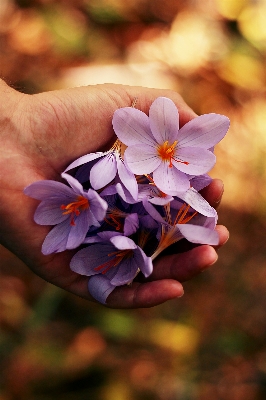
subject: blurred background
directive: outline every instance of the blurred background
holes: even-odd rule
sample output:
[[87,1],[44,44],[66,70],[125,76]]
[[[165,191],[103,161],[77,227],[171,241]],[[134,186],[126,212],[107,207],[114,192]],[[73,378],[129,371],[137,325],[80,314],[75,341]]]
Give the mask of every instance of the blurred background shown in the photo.
[[0,246],[0,371],[0,400],[86,400],[264,400],[266,396],[266,157],[265,149],[266,133],[265,62],[266,58],[266,0],[0,0],[0,77],[25,94],[75,86],[109,82],[175,89],[198,114],[213,112],[227,115],[231,120],[230,132],[216,150],[218,161],[211,175],[225,180],[224,200],[219,212],[219,222],[228,226],[231,232],[230,240],[220,252],[219,262],[213,267],[185,285],[185,297],[154,308],[129,311],[110,310],[75,297],[43,281],[29,271],[27,267],[4,248]]

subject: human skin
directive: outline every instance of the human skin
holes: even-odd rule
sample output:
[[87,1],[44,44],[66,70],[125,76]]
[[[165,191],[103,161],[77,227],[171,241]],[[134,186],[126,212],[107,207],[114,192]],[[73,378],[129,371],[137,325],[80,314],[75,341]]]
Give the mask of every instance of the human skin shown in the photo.
[[[28,95],[15,91],[0,79],[0,145],[0,243],[16,255],[35,273],[47,281],[88,300],[94,301],[87,289],[88,277],[79,275],[70,270],[69,264],[74,252],[70,251],[45,256],[41,252],[42,243],[50,228],[38,225],[32,220],[38,201],[25,196],[23,189],[28,185],[36,181],[46,179],[61,180],[61,172],[75,159],[87,153],[108,149],[115,139],[111,121],[114,112],[117,108],[130,106],[137,97],[137,108],[147,113],[152,102],[159,96],[164,96],[173,100],[179,110],[181,127],[196,115],[175,91],[107,84],[53,91],[32,95]],[[183,292],[182,282],[190,279],[216,262],[218,256],[216,250],[228,240],[228,230],[223,226],[217,226],[220,240],[217,247],[206,245],[197,246],[187,251],[160,257],[154,263],[154,270],[149,279],[135,282],[130,286],[117,287],[108,297],[107,306],[113,308],[134,308],[155,306],[168,300],[182,296]],[[217,208],[222,197],[223,185],[220,180],[214,180],[202,193],[212,206]]]

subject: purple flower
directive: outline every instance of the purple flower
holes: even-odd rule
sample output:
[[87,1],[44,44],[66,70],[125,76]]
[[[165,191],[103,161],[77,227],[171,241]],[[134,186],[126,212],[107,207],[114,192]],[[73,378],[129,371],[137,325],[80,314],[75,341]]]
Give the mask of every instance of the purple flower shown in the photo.
[[204,175],[200,175],[192,178],[191,180],[190,178],[190,184],[195,190],[199,191],[206,187],[212,182],[212,178],[209,175],[205,174]]
[[67,249],[72,249],[76,248],[83,242],[90,227],[93,226],[99,227],[101,222],[105,217],[107,209],[107,203],[93,190],[84,191],[81,184],[74,178],[66,174],[62,174],[71,187],[59,182],[50,180],[46,180],[35,182],[24,189],[25,194],[41,201],[35,213],[34,218],[35,222],[41,225],[56,225],[47,235],[42,246],[42,251],[45,255],[57,252],[61,252]]
[[106,187],[101,193],[102,197],[118,194],[125,203],[131,204],[135,204],[146,200],[146,199],[152,203],[157,204],[163,205],[167,203],[173,199],[173,197],[162,192],[154,183],[152,178],[149,175],[140,177],[139,175],[136,179],[140,181],[138,184],[138,196],[137,200],[133,198],[124,186],[119,183]]
[[105,303],[107,297],[115,287],[131,283],[140,270],[146,277],[150,275],[153,268],[151,258],[146,256],[142,249],[136,245],[134,241],[129,238],[118,233],[111,232],[107,233],[99,243],[94,243],[78,251],[71,260],[70,267],[73,271],[79,274],[93,277],[97,275],[97,279],[90,279],[89,284],[89,289],[92,295],[100,302]]
[[162,224],[171,224],[170,219],[175,220],[176,218],[171,218],[171,212],[177,215],[177,212],[181,206],[182,207],[184,203],[188,205],[187,213],[190,208],[202,215],[206,217],[212,218],[216,225],[218,217],[216,210],[192,187],[185,192],[181,192],[170,202],[164,205],[164,207],[159,209],[165,213],[163,217],[158,210],[154,207],[156,203],[151,204],[152,202],[147,198],[143,200],[143,205],[146,210],[154,219]]
[[[184,238],[192,243],[199,244],[218,245],[219,241],[219,237],[217,231],[211,228],[205,226],[188,223],[183,221],[178,223],[174,225],[162,225],[162,230],[161,235],[158,246],[151,258],[154,260],[161,252],[174,243],[175,243]],[[186,218],[190,218],[190,216]]]
[[[120,181],[130,193],[133,198],[136,199],[138,191],[136,179],[134,175],[127,167],[125,162],[122,157],[122,144],[118,139],[109,151],[105,152],[99,152],[87,154],[79,158],[69,165],[64,172],[82,165],[82,172],[78,172],[78,179],[82,181],[90,180],[91,186],[96,190],[102,189],[104,187],[114,180],[118,176],[118,181]],[[99,158],[102,158],[91,166],[90,162],[94,161]],[[79,176],[83,176],[81,180],[79,178]]]
[[161,232],[158,246],[151,258],[154,259],[165,249],[172,244],[184,238],[193,243],[202,244],[217,245],[219,241],[218,233],[214,230],[217,222],[217,212],[195,189],[190,188],[187,192],[180,194],[180,198],[175,198],[169,203],[159,208],[147,201],[143,202],[144,207],[153,219],[161,224]]
[[139,175],[153,173],[153,179],[157,187],[165,193],[170,195],[174,192],[186,191],[190,186],[189,179],[193,176],[205,174],[214,166],[216,159],[211,148],[224,137],[229,127],[229,119],[223,115],[213,114],[206,114],[195,118],[179,129],[179,118],[178,111],[174,103],[169,98],[159,97],[152,104],[149,111],[149,116],[137,109],[130,107],[121,108],[114,112],[113,127],[119,139],[128,147],[125,152],[125,161],[132,172]]

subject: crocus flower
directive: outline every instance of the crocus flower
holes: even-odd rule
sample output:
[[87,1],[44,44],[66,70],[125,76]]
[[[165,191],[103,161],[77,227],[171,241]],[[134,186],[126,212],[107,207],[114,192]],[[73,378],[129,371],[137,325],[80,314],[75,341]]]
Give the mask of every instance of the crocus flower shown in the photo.
[[[92,187],[96,190],[102,189],[117,177],[130,193],[133,198],[137,199],[137,184],[135,176],[128,168],[122,156],[122,144],[118,139],[111,148],[111,149],[105,152],[99,152],[87,154],[77,159],[68,166],[64,172],[66,172],[74,168],[82,166],[82,172],[79,171],[79,175],[82,175],[82,179],[78,178],[81,181],[89,180]],[[101,159],[92,165],[89,164],[97,159]]]
[[161,230],[159,236],[159,243],[157,248],[152,257],[152,259],[156,258],[162,251],[172,244],[184,238],[193,243],[214,245],[218,244],[219,239],[218,234],[215,230],[218,218],[216,210],[192,187],[184,193],[179,193],[179,198],[175,197],[171,201],[162,207],[151,203],[147,198],[143,200],[143,205],[151,217],[161,225]]
[[42,252],[47,255],[56,252],[61,252],[67,249],[73,249],[79,246],[83,241],[90,227],[93,226],[99,227],[101,222],[105,217],[107,209],[107,203],[99,196],[97,192],[91,189],[85,191],[80,183],[74,178],[67,174],[63,174],[64,179],[69,183],[70,187],[60,182],[49,180],[44,180],[35,182],[24,189],[24,193],[29,196],[36,199],[41,200],[41,202],[37,208],[34,217],[35,222],[41,225],[56,225],[47,235],[42,246]]
[[205,174],[214,166],[216,159],[212,151],[213,146],[223,138],[229,127],[229,119],[223,115],[213,114],[206,114],[195,118],[179,129],[179,114],[175,105],[169,98],[159,97],[151,105],[148,116],[143,112],[132,107],[127,107],[116,110],[113,117],[113,127],[119,139],[127,146],[124,157],[128,166],[132,172],[138,175],[153,173],[153,179],[157,187],[165,193],[170,195],[174,192],[186,191],[190,186],[189,179],[193,176]]
[[142,249],[131,239],[118,233],[110,232],[108,236],[106,231],[108,240],[103,240],[98,243],[94,243],[76,253],[72,259],[69,267],[75,272],[82,275],[90,276],[101,275],[97,279],[92,280],[93,284],[89,282],[89,289],[92,284],[92,288],[91,294],[100,302],[105,303],[107,297],[115,287],[131,283],[140,270],[146,277],[150,275],[153,268],[151,258],[146,256]]
[[[192,243],[199,244],[217,245],[219,241],[218,233],[214,229],[216,225],[217,218],[215,216],[211,217],[207,217],[202,215],[199,215],[197,211],[192,210],[189,204],[184,203],[178,208],[170,208],[170,202],[165,208],[165,219],[161,218],[161,235],[158,246],[152,257],[153,260],[164,250],[172,244],[184,238]],[[157,219],[160,219],[158,212]],[[155,216],[154,212],[152,216]]]
[[[156,203],[151,201],[147,197],[143,199],[143,205],[147,212],[157,221],[163,224],[170,223],[169,218],[171,217],[171,213],[169,214],[171,210],[174,214],[184,203],[188,205],[187,213],[190,208],[202,215],[206,217],[212,218],[216,225],[218,217],[216,210],[212,207],[210,205],[192,186],[185,192],[179,192],[178,195],[171,199],[171,203],[164,204],[163,208],[155,209]],[[167,213],[168,223],[164,216],[167,210]],[[160,212],[161,210],[165,213],[163,217]]]
[[101,196],[106,197],[104,196],[109,196],[114,194],[118,194],[122,198],[125,203],[131,204],[135,204],[140,202],[146,199],[152,203],[157,204],[163,205],[167,203],[173,199],[173,197],[162,192],[154,183],[153,179],[148,175],[147,176],[137,177],[138,185],[138,195],[137,199],[134,199],[125,187],[121,183],[117,183],[113,185],[108,186],[101,192]]
[[129,236],[135,233],[139,227],[139,219],[145,215],[148,215],[145,209],[140,202],[138,203],[128,204],[121,198],[117,194],[112,196],[106,196],[105,198],[108,204],[108,209],[106,215],[105,222],[110,226],[114,227],[117,232],[122,232],[125,236]]

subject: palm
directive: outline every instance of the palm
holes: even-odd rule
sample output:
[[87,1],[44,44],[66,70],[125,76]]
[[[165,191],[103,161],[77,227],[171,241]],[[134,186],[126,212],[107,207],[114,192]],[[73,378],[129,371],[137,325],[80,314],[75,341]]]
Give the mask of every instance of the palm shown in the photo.
[[[138,97],[137,107],[146,112],[152,100],[161,95],[172,97],[181,111],[181,123],[193,118],[193,113],[182,101],[179,96],[164,91],[108,85],[98,87],[73,89],[30,96],[22,96],[16,111],[16,123],[7,135],[2,135],[4,153],[1,158],[1,201],[3,213],[1,217],[2,225],[0,229],[1,241],[4,245],[16,254],[37,274],[52,283],[85,298],[91,299],[87,289],[88,278],[78,275],[70,270],[69,263],[73,253],[69,251],[48,256],[42,256],[40,248],[49,228],[34,224],[32,218],[37,202],[23,195],[23,188],[35,181],[42,179],[60,180],[60,174],[68,164],[81,155],[106,148],[114,141],[111,121],[113,113],[117,108],[130,105],[135,97]],[[137,283],[130,288],[119,287],[109,296],[108,305],[115,307],[133,307],[154,305],[182,294],[182,286],[174,279],[185,280],[192,276],[215,258],[214,250],[208,246],[200,246],[189,252],[159,260],[155,266],[152,281],[141,284]],[[208,192],[208,199],[211,201],[220,195],[220,186],[216,183]],[[225,240],[226,232],[221,230],[221,243]]]

